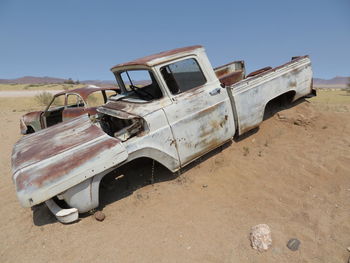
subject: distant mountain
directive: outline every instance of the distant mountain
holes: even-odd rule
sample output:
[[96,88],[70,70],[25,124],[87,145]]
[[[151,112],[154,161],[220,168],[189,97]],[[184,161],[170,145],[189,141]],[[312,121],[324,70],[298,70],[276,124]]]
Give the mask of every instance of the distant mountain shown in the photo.
[[[14,79],[0,79],[0,84],[13,84],[11,83],[20,84],[56,84],[65,83],[63,82],[68,80],[67,79],[50,77],[43,77],[27,76],[26,76]],[[79,81],[82,83],[98,85],[115,85],[117,81],[107,80],[86,80],[84,81]]]
[[[0,79],[0,84],[13,84],[11,83],[20,84],[57,84],[64,83],[68,79],[49,77],[43,77],[27,76],[14,79]],[[328,80],[327,79],[315,78],[313,80],[314,86],[317,88],[350,88],[348,85],[350,85],[350,77],[338,76]],[[117,83],[113,80],[81,80],[80,83],[97,85],[109,87],[110,86],[115,86]],[[139,81],[134,83],[140,85],[147,83],[143,81]]]
[[315,87],[318,88],[345,88],[350,87],[347,85],[350,85],[350,77],[346,77],[338,76],[328,80],[319,78],[314,78],[313,81]]
[[65,79],[49,77],[40,77],[28,76],[24,76],[24,77],[13,79],[0,79],[0,83],[3,84],[9,84],[13,83],[20,84],[35,84],[54,83],[62,83],[66,80]]

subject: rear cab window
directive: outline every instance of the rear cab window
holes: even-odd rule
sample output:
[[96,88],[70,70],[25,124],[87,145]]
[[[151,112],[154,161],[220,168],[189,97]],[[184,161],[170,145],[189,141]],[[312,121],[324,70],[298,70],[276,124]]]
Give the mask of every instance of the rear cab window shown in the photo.
[[192,89],[203,85],[206,83],[206,79],[197,61],[193,58],[189,58],[184,60],[178,61],[167,65],[160,68],[160,71],[170,91],[173,95],[182,93]]

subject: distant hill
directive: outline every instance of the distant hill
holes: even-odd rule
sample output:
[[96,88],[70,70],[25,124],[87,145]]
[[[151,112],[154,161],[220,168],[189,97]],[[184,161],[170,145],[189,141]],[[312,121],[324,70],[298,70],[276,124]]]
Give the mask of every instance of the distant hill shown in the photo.
[[54,83],[62,83],[66,80],[65,79],[49,77],[40,77],[28,76],[24,76],[24,77],[13,79],[0,79],[0,83],[3,84],[9,84],[13,83],[20,84],[35,84]]
[[[64,83],[67,79],[51,77],[43,77],[27,76],[14,79],[0,79],[0,84],[10,84],[14,83],[19,84],[55,84]],[[350,77],[338,76],[328,80],[327,79],[315,78],[313,79],[315,88],[349,88],[348,86],[350,83]],[[102,86],[112,86],[116,85],[116,81],[112,80],[81,80],[80,83],[90,84]],[[140,81],[136,83],[134,83],[139,85],[146,84]]]
[[350,82],[350,77],[346,77],[338,76],[328,80],[319,78],[314,78],[313,81],[315,87],[318,88],[349,88]]
[[[58,84],[63,83],[68,80],[67,79],[51,77],[41,77],[30,76],[26,76],[22,77],[13,79],[0,79],[0,84],[13,84],[11,83],[18,84]],[[79,81],[82,83],[98,85],[115,85],[117,81],[107,80],[86,80],[84,81]]]

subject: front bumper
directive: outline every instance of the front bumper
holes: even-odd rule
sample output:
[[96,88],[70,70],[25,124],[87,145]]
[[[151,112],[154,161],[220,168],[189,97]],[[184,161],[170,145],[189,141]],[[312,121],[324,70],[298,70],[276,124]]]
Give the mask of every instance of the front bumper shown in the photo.
[[64,208],[59,207],[53,199],[48,199],[50,200],[45,201],[45,203],[49,209],[55,216],[59,222],[66,224],[68,223],[72,223],[78,220],[79,216],[78,209],[76,208],[62,209]]

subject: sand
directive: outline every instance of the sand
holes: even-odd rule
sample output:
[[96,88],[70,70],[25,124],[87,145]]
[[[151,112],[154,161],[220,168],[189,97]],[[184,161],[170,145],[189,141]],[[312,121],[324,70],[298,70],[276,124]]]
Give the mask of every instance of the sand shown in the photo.
[[[19,119],[25,108],[18,112],[18,103],[0,102],[1,137],[0,166],[1,170],[0,193],[2,204],[0,210],[0,262],[346,262],[350,254],[346,249],[350,244],[350,102],[331,100],[316,99],[302,100],[272,116],[262,123],[259,129],[203,157],[185,169],[181,175],[173,175],[158,164],[155,168],[155,183],[150,185],[151,163],[144,159],[106,177],[101,188],[101,209],[107,218],[101,223],[88,214],[82,217],[79,222],[69,225],[64,225],[57,222],[43,205],[34,209],[22,208],[17,200],[11,179],[10,158],[13,145],[19,138]],[[268,224],[272,233],[272,245],[267,252],[259,253],[250,247],[249,230],[256,224]],[[285,247],[290,238],[298,238],[301,242],[300,249],[294,252]],[[117,176],[122,174],[123,178],[116,180]]]

